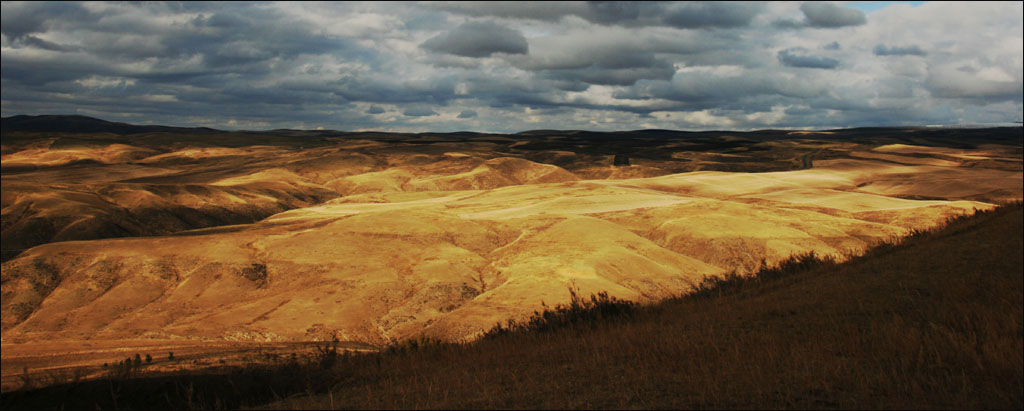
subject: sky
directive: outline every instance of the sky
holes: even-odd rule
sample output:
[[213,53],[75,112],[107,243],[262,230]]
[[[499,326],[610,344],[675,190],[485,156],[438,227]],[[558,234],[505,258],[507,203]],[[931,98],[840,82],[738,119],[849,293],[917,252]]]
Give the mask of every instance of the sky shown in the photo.
[[77,114],[130,123],[254,130],[283,128],[415,132],[438,131],[514,132],[541,129],[630,130],[645,129],[708,130],[819,129],[871,126],[993,124],[1021,121],[1024,30],[1022,2],[372,2],[363,3],[235,2],[112,3],[102,2],[2,2],[0,31],[1,115]]

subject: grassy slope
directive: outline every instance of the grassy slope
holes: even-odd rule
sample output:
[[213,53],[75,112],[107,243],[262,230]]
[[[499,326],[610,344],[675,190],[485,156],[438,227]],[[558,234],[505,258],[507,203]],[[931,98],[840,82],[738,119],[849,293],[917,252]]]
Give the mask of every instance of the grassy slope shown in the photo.
[[697,295],[637,309],[630,315],[583,322],[546,331],[511,332],[463,345],[437,345],[372,355],[338,356],[329,368],[314,363],[252,367],[227,373],[123,380],[101,380],[2,395],[3,409],[78,408],[211,408],[249,406],[279,399],[267,408],[1016,408],[1024,408],[1024,345],[1022,249],[1022,209],[1019,204],[957,221],[938,231],[906,239],[901,246],[883,246],[846,264],[816,263],[775,272],[765,278],[726,281]]
[[1022,343],[1022,208],[1018,205],[952,223],[941,231],[904,240],[903,246],[877,248],[866,256],[842,265],[825,264],[772,281],[750,281],[718,297],[682,299],[636,313],[629,320],[596,322],[542,333],[520,333],[462,346],[423,349],[405,354],[383,356],[378,363],[356,358],[338,368],[341,382],[330,395],[280,401],[272,407],[434,408],[1017,408],[1024,406]]

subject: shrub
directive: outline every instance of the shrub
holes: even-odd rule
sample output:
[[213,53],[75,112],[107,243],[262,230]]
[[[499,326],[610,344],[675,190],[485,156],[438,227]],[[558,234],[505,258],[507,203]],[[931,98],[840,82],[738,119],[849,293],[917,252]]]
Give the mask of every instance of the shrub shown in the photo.
[[754,274],[747,276],[738,274],[734,271],[721,276],[710,276],[703,278],[699,284],[688,294],[682,298],[708,298],[737,293],[749,287],[755,287],[766,281],[772,281],[784,278],[816,268],[833,266],[837,264],[835,258],[829,255],[820,258],[814,251],[792,255],[788,258],[780,262],[777,266],[769,267],[763,258],[760,269]]
[[123,380],[131,377],[135,368],[130,357],[126,359],[113,364],[108,371],[107,375],[110,379],[119,380]]
[[386,347],[384,351],[391,354],[398,353],[406,353],[413,352],[427,348],[434,347],[441,347],[447,344],[444,341],[428,337],[422,337],[399,341],[394,340]]
[[609,296],[607,292],[600,292],[595,295],[591,295],[589,301],[580,297],[577,289],[569,286],[570,301],[568,305],[560,304],[553,308],[547,308],[542,312],[536,312],[526,321],[509,320],[504,328],[500,323],[485,333],[483,338],[492,338],[502,334],[534,331],[545,332],[584,323],[592,323],[604,319],[609,319],[615,317],[630,316],[636,308],[636,303],[626,300],[622,300]]
[[329,368],[333,366],[337,359],[338,355],[337,349],[339,341],[335,335],[331,342],[326,343],[322,346],[318,344],[316,346],[317,353],[316,354],[315,360],[322,368]]
[[27,366],[23,366],[22,374],[18,376],[20,380],[22,384],[21,390],[30,390],[36,387],[35,381],[30,374]]

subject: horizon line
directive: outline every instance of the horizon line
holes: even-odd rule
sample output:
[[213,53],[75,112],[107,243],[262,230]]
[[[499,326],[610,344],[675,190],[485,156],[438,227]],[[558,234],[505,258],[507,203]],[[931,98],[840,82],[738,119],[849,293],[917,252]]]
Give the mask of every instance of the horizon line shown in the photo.
[[685,132],[697,133],[718,132],[746,132],[785,131],[824,132],[829,131],[879,128],[894,129],[901,129],[918,128],[922,129],[937,128],[966,128],[970,129],[1024,127],[1021,121],[986,123],[967,123],[943,125],[939,124],[911,125],[883,125],[840,127],[810,128],[798,128],[788,127],[742,130],[732,129],[712,129],[695,131],[691,130],[655,128],[623,130],[602,131],[582,129],[552,129],[548,128],[534,129],[528,129],[515,132],[499,132],[464,130],[446,132],[442,131],[429,131],[405,132],[370,129],[342,130],[319,127],[315,129],[282,128],[266,129],[224,129],[195,125],[185,126],[151,123],[145,124],[106,120],[101,118],[79,114],[16,114],[0,118],[5,120],[17,117],[28,117],[32,118],[47,117],[76,117],[109,123],[141,127],[161,127],[191,129],[204,129],[223,132],[249,132],[260,133],[279,131],[323,132],[358,133],[415,134],[450,134],[471,133],[478,134],[511,135],[542,131],[561,132],[622,133],[652,131]]

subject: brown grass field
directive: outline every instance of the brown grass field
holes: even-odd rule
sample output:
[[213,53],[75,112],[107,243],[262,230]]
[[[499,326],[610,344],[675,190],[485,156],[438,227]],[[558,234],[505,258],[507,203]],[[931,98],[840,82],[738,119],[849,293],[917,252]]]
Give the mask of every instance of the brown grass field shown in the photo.
[[289,408],[945,408],[1020,408],[1020,202],[1024,197],[1024,142],[1019,128],[867,128],[823,131],[624,131],[536,130],[514,134],[361,132],[278,130],[254,132],[121,124],[78,116],[4,117],[0,134],[0,262],[0,341],[4,408],[230,408],[258,406]]
[[268,406],[288,408],[725,408],[905,408],[1020,409],[1024,403],[1022,306],[1024,285],[1022,270],[1022,208],[1018,205],[975,218],[959,221],[940,231],[905,240],[900,246],[879,248],[844,265],[816,264],[773,281],[748,281],[707,298],[684,298],[643,309],[630,318],[588,322],[546,333],[524,332],[464,346],[443,346],[406,354],[383,355],[379,368],[360,356],[338,369],[341,384],[329,394],[286,400]]
[[172,376],[164,374],[132,379],[106,379],[3,395],[6,409],[77,408],[216,408],[259,407],[268,409],[567,408],[647,409],[657,408],[996,409],[1019,409],[1024,403],[1024,350],[1022,206],[1018,203],[954,220],[940,229],[921,231],[842,263],[803,256],[760,271],[757,276],[729,276],[706,281],[691,294],[651,305],[637,305],[608,298],[576,299],[569,305],[550,309],[545,319],[514,324],[472,343],[458,344],[413,340],[374,354],[319,355],[304,362],[257,365]]

